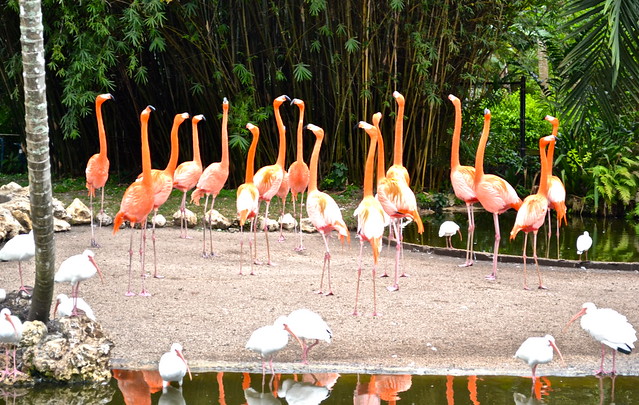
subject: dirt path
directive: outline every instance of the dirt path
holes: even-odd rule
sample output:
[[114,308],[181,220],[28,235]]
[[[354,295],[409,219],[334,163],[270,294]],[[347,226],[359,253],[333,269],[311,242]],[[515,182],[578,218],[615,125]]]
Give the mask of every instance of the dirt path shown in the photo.
[[[295,236],[288,231],[286,242],[278,242],[276,233],[270,235],[272,254],[277,266],[256,266],[256,276],[238,275],[240,232],[214,232],[214,242],[220,257],[205,259],[201,257],[201,231],[190,229],[191,241],[178,238],[179,228],[158,229],[159,272],[165,279],[146,279],[152,297],[125,297],[130,229],[126,229],[113,236],[109,227],[97,233],[102,247],[95,250],[97,261],[105,275],[104,285],[96,277],[80,285],[80,295],[91,304],[99,320],[115,342],[112,365],[116,368],[154,368],[160,356],[174,341],[182,342],[193,369],[262,370],[258,357],[245,349],[244,345],[252,331],[297,308],[305,307],[320,313],[332,328],[334,337],[332,344],[321,344],[310,352],[310,366],[299,365],[299,347],[293,342],[276,357],[278,369],[284,371],[334,370],[371,372],[376,371],[439,374],[500,374],[529,375],[529,367],[512,356],[526,337],[553,334],[566,360],[565,367],[557,360],[538,369],[542,375],[589,375],[598,364],[601,347],[576,323],[563,334],[561,329],[586,301],[613,308],[626,315],[631,323],[639,325],[637,302],[639,283],[637,272],[543,267],[542,272],[548,290],[523,290],[521,264],[501,264],[497,282],[486,281],[483,276],[490,272],[490,262],[480,262],[470,268],[459,268],[460,259],[404,249],[404,267],[411,277],[401,279],[399,292],[389,292],[385,288],[393,279],[376,278],[378,317],[372,317],[371,253],[369,244],[365,245],[360,300],[361,316],[353,316],[359,242],[354,236],[351,245],[341,249],[337,239],[331,239],[333,297],[314,294],[319,286],[324,248],[320,234],[303,235],[307,251],[294,252]],[[57,262],[88,247],[90,227],[76,226],[69,232],[56,234]],[[7,289],[18,288],[18,274],[15,263],[0,263],[0,284]],[[617,366],[620,373],[639,375],[639,361],[634,354],[617,356]],[[392,272],[395,252],[385,247],[377,270]],[[133,290],[140,291],[140,264],[135,255],[133,269]],[[258,233],[258,258],[265,260],[264,234]],[[33,261],[25,265],[25,283],[33,283]],[[56,285],[56,293],[70,293],[69,285]],[[534,266],[529,266],[529,283],[535,287]],[[153,256],[147,254],[147,271],[152,271]],[[247,254],[245,272],[249,271]]]

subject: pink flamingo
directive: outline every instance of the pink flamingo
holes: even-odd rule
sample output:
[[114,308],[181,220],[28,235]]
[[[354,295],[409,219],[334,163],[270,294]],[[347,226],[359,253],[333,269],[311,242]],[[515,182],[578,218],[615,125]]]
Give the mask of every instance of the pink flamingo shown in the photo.
[[[553,160],[554,154],[555,143],[550,144],[548,149],[547,158],[550,163],[550,170],[548,182],[548,190],[547,197],[551,208],[555,210],[557,214],[557,228],[556,230],[558,259],[559,257],[559,236],[562,219],[565,225],[567,225],[567,219],[566,214],[567,210],[565,202],[566,196],[566,191],[563,183],[559,177],[552,175]],[[559,120],[556,118],[548,115],[544,118],[552,124],[552,134],[556,139],[558,132]],[[548,240],[550,241],[552,229],[550,214],[550,210],[548,210],[548,221],[549,225],[548,232]]]
[[[136,223],[143,224],[154,206],[154,197],[151,170],[151,164],[150,151],[148,139],[148,122],[151,111],[155,110],[153,106],[148,106],[141,112],[142,165],[143,169],[142,176],[142,180],[133,182],[126,190],[122,198],[120,209],[114,219],[114,223],[113,234],[116,234],[125,220],[130,222],[131,230],[128,271],[129,275],[126,296],[131,296],[135,295],[131,290],[131,273],[133,250],[133,237],[134,227]],[[142,289],[140,293],[141,296],[150,296],[145,287],[144,281],[145,277],[144,266],[144,244],[146,228],[143,228],[141,232],[140,254],[141,262],[141,267]]]
[[358,229],[357,233],[360,238],[360,252],[358,261],[356,297],[355,302],[355,307],[353,315],[358,315],[357,307],[362,266],[362,255],[365,240],[370,242],[372,251],[374,263],[372,268],[373,290],[373,316],[377,316],[375,283],[376,275],[376,268],[381,247],[382,238],[385,226],[387,225],[389,220],[381,204],[373,195],[373,165],[375,157],[375,150],[379,133],[374,126],[360,120],[359,127],[364,129],[370,137],[371,141],[365,166],[365,170],[363,198],[354,213],[358,218]]
[[[240,261],[240,269],[239,274],[242,275],[243,250],[244,238],[243,233],[244,223],[251,218],[251,229],[254,235],[253,242],[249,239],[250,257],[253,249],[253,244],[256,238],[255,225],[255,219],[258,213],[259,207],[259,191],[253,181],[254,177],[254,159],[257,145],[259,138],[259,128],[249,122],[246,126],[253,135],[253,139],[248,152],[246,166],[245,182],[238,187],[236,204],[242,236],[240,244],[240,250],[241,254]],[[253,261],[251,258],[251,275],[254,275],[253,266]]]
[[386,288],[390,291],[397,291],[399,288],[398,282],[402,244],[401,237],[396,236],[401,235],[400,226],[401,219],[408,217],[415,221],[418,227],[418,232],[423,234],[424,228],[417,207],[416,199],[414,194],[408,185],[402,180],[395,178],[386,177],[384,173],[384,146],[382,137],[379,131],[379,122],[381,119],[381,113],[376,113],[373,117],[374,126],[377,133],[378,152],[377,163],[377,198],[381,204],[385,212],[390,218],[390,225],[396,238],[395,276],[393,285]]
[[324,135],[324,130],[316,125],[309,124],[305,127],[314,133],[316,139],[310,162],[310,171],[306,209],[310,220],[318,231],[322,236],[325,246],[324,262],[318,294],[323,294],[323,283],[325,271],[327,271],[329,291],[325,295],[333,295],[330,273],[330,266],[331,256],[328,243],[327,236],[331,231],[336,230],[342,243],[345,237],[350,244],[350,234],[344,221],[339,207],[331,196],[318,190],[317,185],[318,167],[319,155]]
[[463,201],[466,205],[468,217],[468,233],[466,251],[466,262],[459,267],[465,267],[472,266],[474,261],[474,231],[475,227],[474,214],[474,205],[478,200],[474,189],[475,173],[475,168],[471,166],[464,166],[460,165],[459,154],[459,149],[462,123],[461,102],[457,97],[451,94],[448,97],[453,104],[455,109],[455,121],[451,151],[451,169],[450,178],[456,197]]
[[[155,218],[160,206],[164,204],[168,199],[173,188],[173,175],[176,168],[179,150],[178,134],[180,125],[191,116],[187,112],[175,115],[171,135],[171,152],[169,162],[164,170],[152,169],[151,172],[153,187],[154,200],[152,226],[152,239],[154,258],[154,273],[153,277],[158,278],[163,278],[163,276],[158,275],[157,270],[155,222]],[[138,179],[142,179],[142,174],[139,174]],[[146,228],[146,222],[143,228]]]
[[539,143],[541,163],[541,168],[540,185],[536,194],[530,195],[525,198],[517,213],[515,223],[510,234],[510,239],[513,240],[521,229],[525,233],[523,249],[524,277],[524,289],[528,291],[526,265],[526,250],[528,233],[533,231],[533,255],[539,279],[539,289],[547,289],[543,285],[541,275],[539,271],[536,248],[537,246],[537,236],[538,230],[544,223],[549,204],[546,196],[548,189],[548,177],[550,169],[546,154],[546,147],[555,142],[555,137],[551,135],[540,139]]
[[308,165],[303,161],[303,141],[302,136],[305,106],[304,101],[296,98],[290,103],[298,106],[300,112],[297,131],[297,160],[290,165],[288,170],[289,176],[289,183],[291,191],[293,203],[293,209],[294,215],[296,210],[295,206],[298,194],[300,195],[299,222],[298,220],[300,242],[298,246],[294,247],[296,251],[301,251],[305,250],[302,239],[303,233],[301,229],[302,214],[304,203],[303,193],[308,187],[310,179],[310,173]]
[[513,187],[505,180],[495,175],[489,174],[484,174],[483,163],[485,149],[489,134],[491,113],[487,108],[484,112],[484,125],[479,145],[476,153],[475,168],[475,191],[478,200],[487,211],[493,213],[495,232],[495,236],[493,260],[493,269],[491,274],[485,277],[489,280],[496,280],[499,243],[501,239],[499,225],[499,215],[511,208],[518,210],[522,203]]
[[[225,96],[222,105],[223,110],[222,127],[221,131],[222,137],[222,154],[221,161],[212,163],[204,170],[197,183],[196,187],[191,196],[191,201],[198,205],[202,196],[206,195],[203,211],[203,232],[202,255],[204,258],[217,256],[213,251],[211,218],[209,213],[208,221],[205,220],[209,196],[212,196],[211,210],[213,210],[216,197],[224,186],[228,178],[229,172],[228,130],[228,119],[229,103]],[[208,222],[209,233],[210,254],[206,252],[206,224]]]
[[[107,145],[102,113],[102,104],[109,99],[114,100],[114,98],[110,93],[97,95],[95,103],[98,131],[100,146],[99,153],[92,155],[87,164],[86,171],[86,186],[90,198],[91,232],[91,247],[100,247],[96,241],[93,220],[93,201],[96,189],[101,189],[101,197],[100,216],[104,212],[103,208],[104,198],[104,187],[108,179],[109,165],[109,161],[107,155]],[[98,221],[101,227],[101,217]]]
[[284,169],[286,148],[285,141],[285,130],[279,110],[280,107],[285,100],[290,100],[288,96],[283,95],[276,98],[273,103],[274,111],[279,133],[279,144],[278,157],[276,163],[272,165],[262,167],[254,174],[254,182],[258,189],[260,194],[260,201],[266,201],[265,217],[264,222],[264,229],[267,251],[268,265],[274,265],[270,257],[270,249],[268,235],[268,212],[271,199],[277,194],[279,190],[284,177]]
[[193,117],[192,122],[193,156],[193,160],[181,163],[175,170],[174,175],[173,187],[183,192],[183,196],[180,207],[181,217],[181,223],[180,237],[184,239],[189,239],[187,232],[188,226],[186,220],[186,196],[188,191],[197,185],[199,179],[202,173],[202,166],[199,147],[198,124],[201,120],[206,120],[204,116],[200,114]]

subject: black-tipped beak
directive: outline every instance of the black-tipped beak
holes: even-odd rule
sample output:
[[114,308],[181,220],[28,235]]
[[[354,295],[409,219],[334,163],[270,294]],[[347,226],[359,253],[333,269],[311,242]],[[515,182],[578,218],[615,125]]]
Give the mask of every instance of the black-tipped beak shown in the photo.
[[154,106],[150,105],[148,105],[147,108],[149,108],[153,111],[157,110],[156,109]]

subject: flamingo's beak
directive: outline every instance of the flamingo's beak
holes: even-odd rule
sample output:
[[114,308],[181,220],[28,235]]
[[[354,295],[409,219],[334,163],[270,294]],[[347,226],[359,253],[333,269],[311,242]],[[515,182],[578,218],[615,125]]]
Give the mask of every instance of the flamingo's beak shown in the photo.
[[550,345],[552,346],[559,356],[562,362],[562,364],[565,368],[565,362],[563,357],[559,349],[556,344],[552,341],[549,341]]
[[190,369],[186,360],[181,352],[182,351],[176,350],[176,352],[179,358],[183,360],[185,364],[186,365],[190,380],[192,380],[192,375]]
[[95,267],[99,275],[102,282],[104,282],[103,275],[100,269],[95,260],[92,256],[90,256],[88,257],[90,261]]
[[577,313],[564,327],[561,331],[562,333],[565,332],[570,324],[580,317],[586,313],[586,309],[585,308],[581,308],[583,309]]

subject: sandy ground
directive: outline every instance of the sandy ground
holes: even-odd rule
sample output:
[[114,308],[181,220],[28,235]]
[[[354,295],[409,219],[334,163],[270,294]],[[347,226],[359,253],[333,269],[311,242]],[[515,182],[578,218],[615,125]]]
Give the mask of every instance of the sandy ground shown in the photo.
[[[362,315],[354,316],[359,240],[353,236],[351,244],[341,248],[337,238],[331,239],[333,297],[316,294],[320,281],[324,246],[319,234],[304,235],[305,252],[295,252],[296,235],[285,231],[286,241],[278,242],[276,233],[270,233],[271,253],[276,266],[255,266],[255,276],[239,275],[240,232],[214,232],[214,244],[220,256],[213,258],[201,258],[202,232],[196,229],[189,230],[191,240],[179,239],[179,229],[171,227],[157,230],[158,270],[164,279],[146,278],[146,285],[152,297],[126,297],[130,228],[113,235],[110,227],[99,229],[98,240],[103,247],[95,249],[97,261],[105,276],[104,284],[96,277],[80,285],[80,295],[92,305],[98,319],[115,343],[112,362],[113,368],[155,368],[161,355],[174,342],[181,342],[193,370],[261,371],[260,358],[243,347],[252,331],[295,309],[305,307],[321,314],[333,330],[332,344],[321,343],[310,352],[310,365],[300,364],[300,347],[293,341],[276,358],[276,368],[283,372],[395,372],[419,374],[488,375],[529,375],[529,366],[512,356],[526,337],[553,334],[565,358],[565,366],[558,359],[539,368],[543,375],[589,375],[598,365],[601,347],[576,322],[565,332],[561,331],[566,322],[589,300],[601,307],[610,307],[626,315],[631,323],[639,325],[637,302],[639,283],[637,272],[543,266],[541,270],[547,290],[522,290],[522,264],[500,263],[497,281],[487,281],[483,277],[491,271],[491,262],[481,261],[469,268],[458,267],[462,259],[429,253],[408,245],[404,250],[403,267],[410,277],[400,279],[400,291],[386,291],[393,278],[375,278],[378,316],[373,318],[372,256],[369,244],[365,245],[359,305]],[[69,232],[56,234],[56,263],[89,247],[90,231],[89,226],[76,226]],[[19,286],[16,263],[0,263],[0,284],[9,290]],[[639,375],[639,358],[634,354],[617,356],[617,368],[621,374]],[[392,274],[395,250],[384,247],[378,269],[378,276],[385,270]],[[141,289],[140,265],[136,251],[134,258],[132,288],[136,293]],[[264,234],[257,234],[258,259],[266,260]],[[32,286],[34,275],[32,261],[25,264],[25,282]],[[153,258],[149,239],[146,270],[152,272]],[[537,286],[533,266],[529,266],[529,285]],[[70,285],[55,286],[55,293],[70,293]],[[251,270],[245,244],[245,274]],[[136,247],[140,230],[135,230]]]

